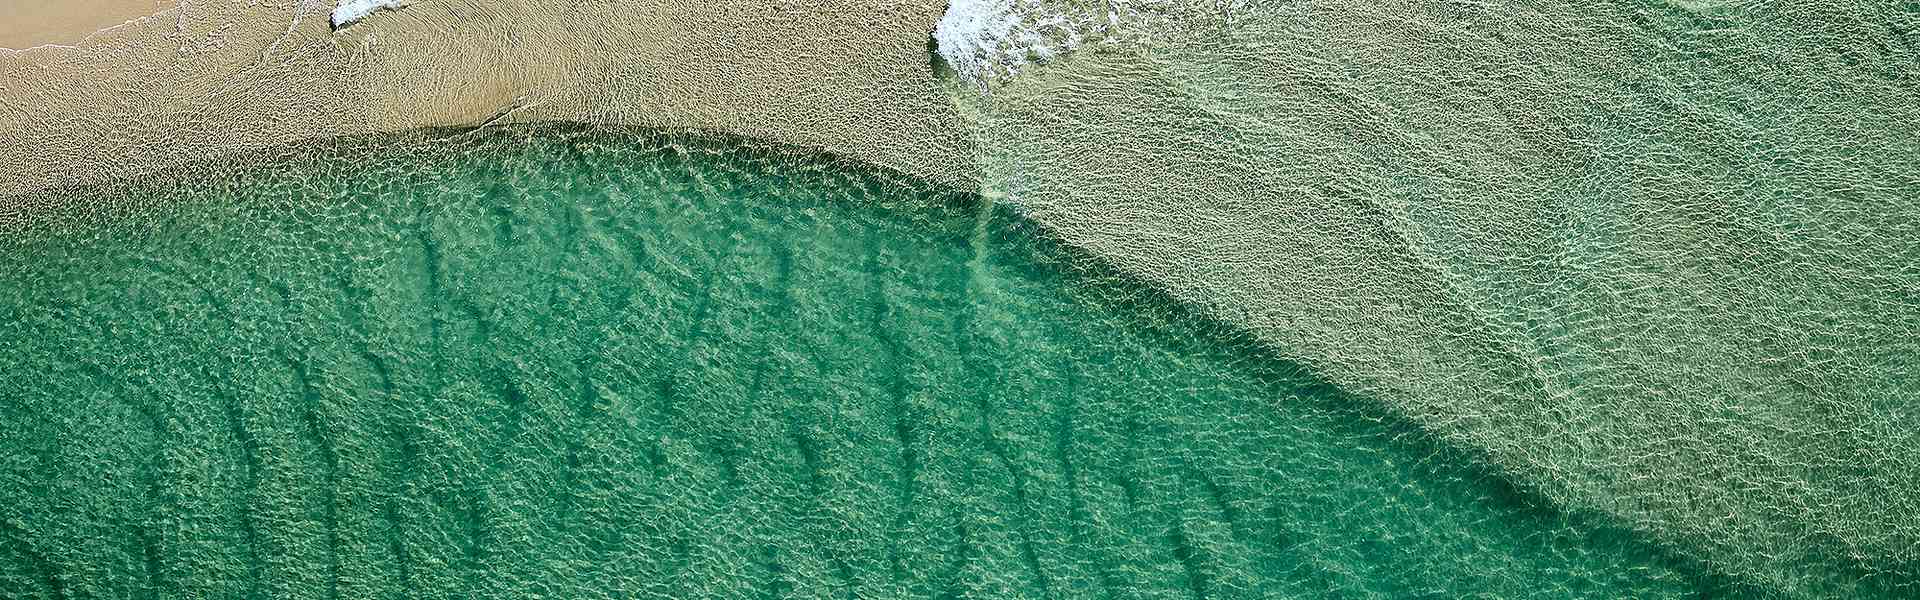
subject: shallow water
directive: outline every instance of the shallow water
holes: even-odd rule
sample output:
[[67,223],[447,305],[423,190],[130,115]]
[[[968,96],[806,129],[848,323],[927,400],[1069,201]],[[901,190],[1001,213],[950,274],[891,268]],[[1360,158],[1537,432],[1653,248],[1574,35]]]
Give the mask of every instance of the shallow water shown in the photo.
[[1000,207],[825,159],[662,136],[546,130],[444,140],[407,138],[288,153],[248,172],[98,192],[102,198],[137,193],[138,216],[79,225],[10,246],[0,273],[0,476],[0,587],[15,596],[322,597],[464,596],[1273,597],[1675,597],[1730,591],[1724,583],[1604,522],[1557,511],[1384,410],[1058,245]]
[[[923,595],[1125,587],[1219,596],[1235,591],[1559,595],[1580,584],[1610,596],[1635,572],[1655,596],[1721,586],[1689,565],[1797,597],[1913,596],[1920,579],[1920,252],[1920,87],[1914,86],[1919,9],[1892,3],[1355,3],[1018,0],[817,3],[822,10],[760,10],[743,3],[575,3],[433,0],[329,34],[322,3],[194,3],[81,48],[14,55],[0,131],[0,225],[0,390],[7,480],[0,487],[0,592],[339,595],[538,588],[553,596],[652,586],[667,595],[797,585]],[[668,150],[670,139],[551,134],[444,142],[416,136],[316,150],[270,150],[313,137],[525,120],[624,123],[720,131],[826,149],[958,187],[981,184],[994,207],[822,159]],[[48,187],[181,169],[188,158],[267,151],[267,169],[234,175],[231,165],[69,197]],[[52,239],[16,244],[20,229],[59,229]]]
[[[987,48],[948,61],[1034,56],[961,100],[979,126],[983,187],[1077,247],[1247,330],[1283,356],[1312,366],[1329,381],[1378,399],[1450,443],[1482,450],[1508,475],[1566,507],[1600,512],[1714,568],[1771,590],[1807,598],[1920,595],[1920,366],[1920,153],[1915,10],[1883,3],[1745,4],[1627,0],[1577,3],[1291,2],[1144,3],[1026,0],[966,2],[1009,9],[986,34],[958,38]],[[1163,6],[1174,18],[1088,19],[1084,10],[1104,5]],[[1064,38],[1061,27],[1088,27],[1079,51],[1037,56],[1025,49]],[[961,64],[960,75],[997,70]]]

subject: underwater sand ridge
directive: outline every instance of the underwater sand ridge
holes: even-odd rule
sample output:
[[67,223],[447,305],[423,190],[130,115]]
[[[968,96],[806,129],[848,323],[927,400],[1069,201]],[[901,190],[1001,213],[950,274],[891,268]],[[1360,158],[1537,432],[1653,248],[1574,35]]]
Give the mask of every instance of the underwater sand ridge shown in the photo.
[[[1253,332],[1286,356],[1322,368],[1334,382],[1384,399],[1454,444],[1490,449],[1510,474],[1573,508],[1602,511],[1724,570],[1797,596],[1912,588],[1915,493],[1913,394],[1915,316],[1914,235],[1912,156],[1913,91],[1880,72],[1913,56],[1859,24],[1900,18],[1864,5],[1790,9],[1787,15],[1608,3],[1587,12],[1547,5],[1509,14],[1399,4],[1369,8],[1249,6],[1216,32],[1183,34],[1150,49],[1032,55],[1047,62],[994,84],[990,103],[962,109],[928,67],[928,34],[944,3],[819,2],[805,5],[653,2],[554,10],[525,2],[430,0],[328,34],[325,8],[183,6],[176,22],[118,29],[77,49],[51,48],[0,57],[0,71],[30,103],[0,103],[0,160],[20,168],[0,184],[0,196],[27,199],[0,209],[0,224],[31,217],[35,191],[160,171],[202,158],[356,133],[555,120],[720,131],[830,151],[966,190],[980,183],[1071,243]],[[1749,30],[1741,44],[1714,46],[1698,35]],[[1812,127],[1834,114],[1858,115],[1852,126]],[[1763,94],[1768,88],[1793,89],[1800,104]],[[1810,25],[1809,42],[1780,27]]]

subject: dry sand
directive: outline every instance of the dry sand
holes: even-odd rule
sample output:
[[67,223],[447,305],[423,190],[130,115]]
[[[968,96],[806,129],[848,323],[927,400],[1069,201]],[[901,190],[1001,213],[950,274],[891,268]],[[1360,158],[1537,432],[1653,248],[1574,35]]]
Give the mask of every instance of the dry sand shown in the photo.
[[238,3],[187,3],[70,45],[0,53],[0,162],[9,168],[0,185],[1,225],[21,223],[38,206],[61,201],[58,189],[203,164],[209,156],[231,156],[323,137],[491,123],[564,121],[720,132],[815,148],[953,186],[972,185],[972,147],[960,116],[929,66],[928,35],[946,5],[942,0],[827,0],[728,2],[646,0],[557,6],[532,0],[423,0],[401,10],[385,11],[335,33],[326,22],[331,2],[282,0],[249,7]]

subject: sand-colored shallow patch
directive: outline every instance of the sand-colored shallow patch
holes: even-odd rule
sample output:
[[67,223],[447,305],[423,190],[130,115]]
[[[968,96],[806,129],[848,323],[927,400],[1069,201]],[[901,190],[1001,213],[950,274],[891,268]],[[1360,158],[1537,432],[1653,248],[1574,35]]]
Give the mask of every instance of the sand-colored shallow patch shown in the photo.
[[965,186],[972,167],[969,139],[943,85],[932,74],[926,40],[945,3],[834,0],[791,3],[632,2],[549,5],[528,0],[433,0],[378,14],[336,33],[327,24],[328,3],[189,4],[169,13],[175,18],[140,21],[103,33],[83,48],[48,47],[0,56],[0,161],[9,168],[0,189],[0,226],[18,222],[40,205],[60,202],[62,187],[123,178],[309,139],[418,128],[551,121],[717,131],[820,149],[935,181]]

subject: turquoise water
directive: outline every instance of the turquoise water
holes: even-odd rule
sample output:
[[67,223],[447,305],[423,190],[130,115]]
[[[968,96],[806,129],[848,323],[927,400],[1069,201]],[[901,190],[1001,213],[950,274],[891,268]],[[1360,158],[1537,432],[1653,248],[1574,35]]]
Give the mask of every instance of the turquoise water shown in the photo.
[[[1480,449],[1502,473],[1563,507],[1603,514],[1740,580],[1799,598],[1920,597],[1920,294],[1920,37],[1920,2],[1733,3],[1708,1],[1103,3],[1042,0],[1000,4],[1043,33],[1112,5],[1176,13],[1173,19],[1119,25],[1117,38],[1030,62],[983,94],[958,95],[976,124],[983,186],[1072,245],[1238,326],[1344,389],[1378,400],[1452,446]],[[1080,18],[1089,38],[1108,34],[1107,18]]]
[[146,182],[86,199],[125,214],[6,246],[0,288],[0,589],[9,597],[373,598],[378,597],[1686,597],[1743,592],[1600,518],[1562,513],[1380,407],[1053,242],[1005,208],[824,158],[645,134],[540,130],[449,140],[402,138],[287,153],[240,173]]

